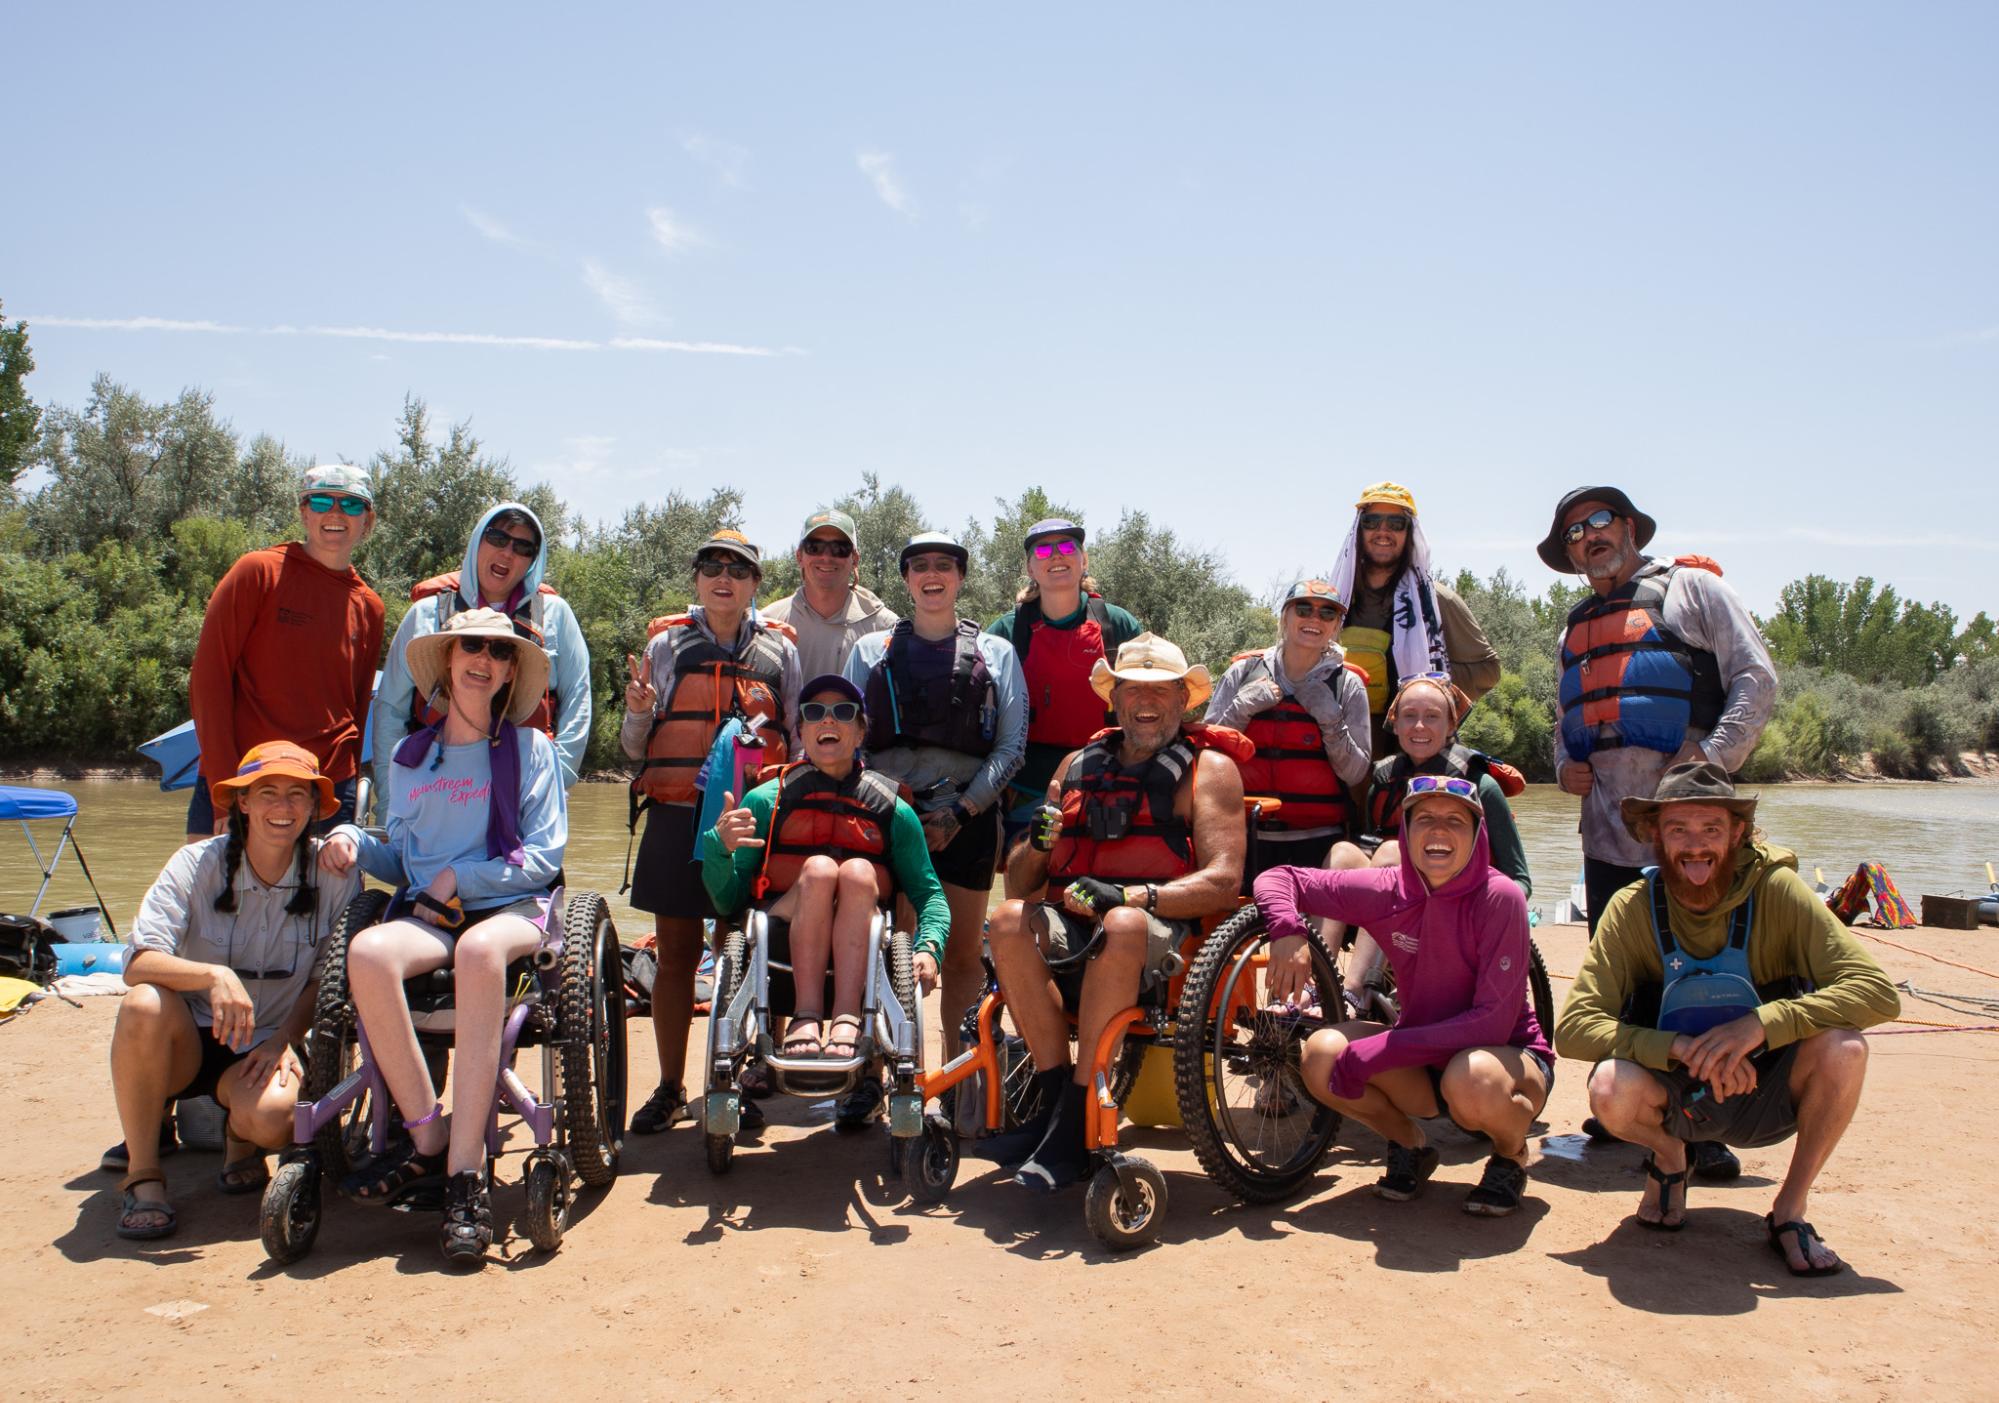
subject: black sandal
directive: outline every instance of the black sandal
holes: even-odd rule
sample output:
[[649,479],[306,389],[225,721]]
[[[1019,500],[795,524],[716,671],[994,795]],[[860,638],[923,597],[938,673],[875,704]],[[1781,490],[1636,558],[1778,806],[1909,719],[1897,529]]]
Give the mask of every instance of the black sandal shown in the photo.
[[[1660,1184],[1659,1204],[1660,1220],[1648,1220],[1634,1216],[1634,1220],[1641,1229],[1658,1232],[1679,1232],[1685,1227],[1687,1207],[1686,1193],[1689,1171],[1684,1169],[1676,1173],[1663,1172],[1657,1165],[1652,1155],[1648,1154],[1641,1164],[1647,1176]],[[1676,1186],[1680,1189],[1679,1221],[1668,1223],[1663,1219],[1670,1212],[1669,1197]]]
[[[1774,1215],[1767,1214],[1764,1220],[1769,1246],[1783,1259],[1790,1274],[1795,1277],[1821,1277],[1835,1275],[1847,1269],[1844,1260],[1836,1260],[1829,1265],[1813,1266],[1810,1248],[1815,1243],[1830,1253],[1829,1247],[1811,1224],[1800,1219],[1779,1224],[1774,1221]],[[1788,1235],[1794,1238],[1800,1259],[1805,1264],[1802,1268],[1792,1265],[1782,1239]]]
[[483,1264],[484,1256],[494,1237],[492,1204],[481,1171],[461,1171],[450,1176],[447,1182],[443,1223],[440,1232],[440,1247],[446,1260],[454,1264]]
[[381,1156],[355,1169],[342,1178],[338,1186],[341,1193],[356,1202],[391,1206],[424,1189],[436,1187],[442,1182],[446,1159],[445,1153],[423,1154],[416,1150],[413,1141],[406,1141],[400,1148],[392,1147]]

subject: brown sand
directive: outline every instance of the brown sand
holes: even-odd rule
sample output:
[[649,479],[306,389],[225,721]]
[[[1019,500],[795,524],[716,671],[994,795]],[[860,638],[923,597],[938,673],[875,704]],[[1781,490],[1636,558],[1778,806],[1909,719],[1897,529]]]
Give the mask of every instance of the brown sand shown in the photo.
[[[1172,1200],[1160,1243],[1136,1255],[1111,1257],[1086,1232],[1079,1193],[1035,1201],[970,1160],[944,1207],[917,1211],[885,1177],[884,1133],[839,1137],[805,1101],[767,1101],[774,1124],[723,1179],[709,1176],[693,1128],[628,1142],[623,1175],[606,1195],[588,1194],[560,1252],[544,1259],[513,1234],[482,1274],[447,1274],[434,1248],[435,1220],[333,1202],[316,1251],[290,1270],[267,1265],[256,1235],[256,1200],[220,1198],[211,1186],[220,1156],[185,1151],[167,1164],[183,1217],[178,1236],[148,1247],[115,1239],[113,1179],[92,1166],[118,1132],[103,1067],[115,1001],[49,1002],[0,1029],[8,1148],[0,1175],[10,1392],[23,1399],[77,1399],[115,1390],[142,1398],[312,1397],[1017,1398],[1145,1395],[1276,1399],[1525,1396],[1871,1398],[1990,1396],[1999,1349],[1989,1205],[1999,1116],[1999,1033],[1957,1032],[1877,1037],[1860,1115],[1813,1197],[1811,1218],[1856,1270],[1829,1280],[1793,1281],[1765,1246],[1760,1223],[1789,1151],[1747,1151],[1740,1183],[1693,1188],[1686,1232],[1643,1234],[1627,1222],[1640,1190],[1635,1148],[1580,1149],[1584,1068],[1562,1065],[1524,1210],[1505,1221],[1473,1220],[1457,1209],[1484,1156],[1448,1125],[1434,1133],[1446,1163],[1422,1199],[1400,1206],[1373,1197],[1380,1143],[1353,1131],[1298,1201],[1263,1209],[1235,1206],[1205,1180],[1175,1131],[1131,1133],[1165,1171]],[[1999,982],[1876,945],[1892,975],[1934,990],[1995,996]],[[1999,936],[1924,930],[1894,937],[1951,959],[1999,971]],[[1574,970],[1582,933],[1558,926],[1539,935],[1552,971]],[[640,1095],[652,1080],[650,1028],[635,1022],[632,1080]],[[1909,998],[1907,1018],[1964,1024],[1975,1020]],[[497,1195],[503,1221],[522,1204],[512,1185]]]

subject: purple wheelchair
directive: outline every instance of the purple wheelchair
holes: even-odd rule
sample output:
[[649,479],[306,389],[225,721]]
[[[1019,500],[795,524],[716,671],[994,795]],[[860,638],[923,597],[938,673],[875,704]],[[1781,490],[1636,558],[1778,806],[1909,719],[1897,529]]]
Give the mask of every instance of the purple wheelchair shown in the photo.
[[[520,1227],[536,1249],[553,1252],[560,1244],[578,1186],[606,1187],[616,1175],[625,1123],[626,1037],[622,960],[608,906],[601,894],[556,888],[549,911],[549,940],[536,955],[509,966],[507,1004],[485,1169],[491,1189],[503,1140],[502,1116],[515,1117],[534,1137],[522,1171],[527,1203]],[[286,1152],[261,1201],[261,1236],[267,1255],[279,1265],[294,1262],[311,1250],[321,1225],[324,1182],[337,1181],[362,1159],[383,1153],[402,1127],[356,1016],[346,977],[346,950],[353,935],[382,921],[392,899],[386,891],[369,890],[350,902],[322,951],[314,1019],[307,1041],[306,1072],[295,1109],[295,1146]],[[405,983],[412,1020],[439,1089],[453,1039],[453,974],[448,967]],[[539,1047],[542,1058],[539,1096],[513,1070],[517,1051]]]

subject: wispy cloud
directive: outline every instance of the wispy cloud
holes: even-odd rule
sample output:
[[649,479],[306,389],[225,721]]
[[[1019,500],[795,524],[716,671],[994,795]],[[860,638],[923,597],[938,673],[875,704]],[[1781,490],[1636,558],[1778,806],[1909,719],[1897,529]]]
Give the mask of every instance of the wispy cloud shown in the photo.
[[647,211],[648,225],[655,241],[667,254],[678,254],[707,245],[710,241],[701,233],[664,206],[654,206]]
[[460,211],[463,216],[481,236],[492,242],[525,251],[532,251],[536,247],[532,241],[518,234],[495,217],[469,204],[460,204]]
[[681,137],[682,150],[693,159],[714,171],[724,184],[732,188],[744,188],[746,183],[746,168],[750,153],[742,146],[703,133],[694,133]]
[[917,214],[916,202],[899,181],[895,167],[895,157],[890,153],[877,150],[864,150],[856,153],[856,163],[861,172],[870,180],[878,196],[889,208],[909,218],[915,218]]
[[657,322],[659,317],[646,291],[637,283],[615,274],[594,259],[584,259],[582,265],[582,273],[585,283],[615,319],[628,325],[641,326]]
[[563,452],[558,459],[538,465],[537,470],[550,477],[589,476],[600,472],[608,466],[612,449],[618,440],[613,436],[603,435],[580,435],[563,439]]
[[320,338],[393,343],[446,345],[579,352],[601,351],[666,352],[757,357],[800,356],[809,353],[796,346],[772,347],[727,342],[618,337],[604,341],[546,336],[453,331],[411,330],[352,325],[278,325],[255,327],[207,321],[151,317],[93,318],[27,315],[23,317],[32,326],[102,331],[153,332]]

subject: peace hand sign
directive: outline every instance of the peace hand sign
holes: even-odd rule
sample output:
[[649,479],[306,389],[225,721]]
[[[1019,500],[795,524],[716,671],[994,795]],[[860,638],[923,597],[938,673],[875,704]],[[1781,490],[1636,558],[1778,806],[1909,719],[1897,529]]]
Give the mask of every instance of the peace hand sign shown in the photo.
[[625,709],[634,714],[651,714],[657,706],[657,692],[646,676],[646,670],[639,658],[627,653],[629,680],[625,692]]

